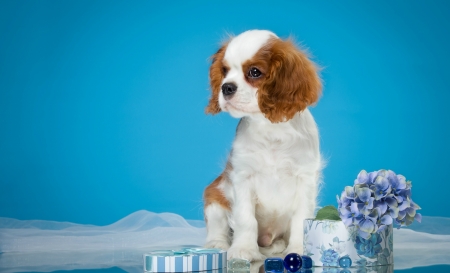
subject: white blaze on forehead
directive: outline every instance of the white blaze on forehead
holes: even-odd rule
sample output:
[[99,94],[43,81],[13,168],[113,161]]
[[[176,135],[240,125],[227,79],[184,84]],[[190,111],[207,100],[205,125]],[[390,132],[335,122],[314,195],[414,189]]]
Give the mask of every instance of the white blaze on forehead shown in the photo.
[[232,39],[227,48],[224,58],[230,66],[239,65],[246,61],[254,56],[263,45],[267,43],[270,38],[278,38],[275,34],[269,31],[263,30],[251,30],[243,33]]

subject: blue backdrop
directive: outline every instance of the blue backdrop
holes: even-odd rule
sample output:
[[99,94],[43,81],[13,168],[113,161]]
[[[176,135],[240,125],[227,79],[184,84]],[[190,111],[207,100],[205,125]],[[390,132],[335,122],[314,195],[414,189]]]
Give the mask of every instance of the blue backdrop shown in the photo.
[[323,67],[324,93],[317,106],[311,109],[320,130],[322,153],[329,163],[324,171],[325,186],[321,193],[321,205],[336,204],[335,197],[347,185],[351,185],[361,168],[370,171],[386,168],[402,174],[413,182],[413,199],[422,206],[424,215],[450,217],[446,202],[450,189],[445,172],[449,164],[450,145],[449,114],[450,13],[448,1],[275,1],[133,1],[1,1],[0,9],[0,216],[24,219],[41,219],[106,225],[139,209],[161,212],[173,212],[192,219],[202,219],[202,190],[221,172],[233,139],[237,120],[226,114],[207,116],[203,112],[209,96],[208,85],[209,56],[214,53],[227,32],[236,34],[249,29],[270,29],[282,37],[293,35],[312,52],[315,61]]

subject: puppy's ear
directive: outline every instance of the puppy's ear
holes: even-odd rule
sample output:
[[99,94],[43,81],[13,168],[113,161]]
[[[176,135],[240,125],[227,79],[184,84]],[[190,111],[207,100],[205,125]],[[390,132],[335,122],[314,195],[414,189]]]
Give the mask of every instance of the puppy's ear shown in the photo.
[[303,111],[307,106],[316,102],[320,96],[322,87],[320,79],[318,75],[318,69],[314,63],[310,61],[305,53],[296,48],[291,40],[282,41],[284,40],[274,38],[270,40],[264,48],[268,58],[269,70],[264,81],[258,90],[258,100],[259,106],[262,112],[270,121],[274,123],[286,121],[292,118],[298,112]]
[[221,111],[219,104],[219,95],[221,91],[221,87],[222,81],[225,76],[224,66],[223,60],[227,46],[226,42],[213,56],[211,56],[212,63],[210,67],[209,74],[210,81],[211,95],[209,102],[205,110],[206,113],[215,115]]

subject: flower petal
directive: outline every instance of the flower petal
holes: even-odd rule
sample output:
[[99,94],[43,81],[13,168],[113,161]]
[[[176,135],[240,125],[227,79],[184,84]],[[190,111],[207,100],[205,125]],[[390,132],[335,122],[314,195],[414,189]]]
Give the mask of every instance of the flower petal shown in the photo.
[[406,188],[406,178],[402,175],[397,175],[398,181],[398,185],[397,183],[396,189],[401,190]]
[[388,189],[390,189],[390,184],[388,179],[384,177],[378,176],[374,184],[377,188],[378,189],[388,193]]
[[397,204],[398,203],[404,202],[402,201],[404,200],[402,196],[398,195],[394,195],[393,197],[397,200]]
[[417,210],[421,209],[421,207],[416,204],[416,203],[411,200],[410,201],[411,207],[412,207]]
[[389,215],[393,218],[397,218],[399,214],[399,209],[395,207],[391,207],[393,208],[389,208]]
[[374,207],[378,207],[380,209],[380,213],[381,215],[385,213],[387,210],[387,204],[382,200],[377,200],[379,201],[374,201],[373,205]]
[[412,207],[406,209],[407,214],[411,217],[414,217],[416,213],[416,210]]
[[375,225],[373,221],[369,219],[364,219],[366,220],[362,220],[359,225],[359,229],[364,232],[371,233],[375,230]]
[[405,218],[406,219],[405,224],[407,226],[409,226],[414,221],[414,217],[412,217],[407,214]]
[[343,222],[346,227],[349,227],[353,225],[353,219],[351,218],[346,218],[342,219]]
[[393,220],[391,216],[389,215],[385,215],[381,217],[380,222],[385,225],[389,225],[392,224]]
[[414,217],[417,222],[421,223],[422,219],[422,217],[421,213],[416,213],[415,217]]
[[369,213],[371,214],[366,215],[365,218],[368,219],[372,220],[372,222],[376,223],[378,221],[380,210],[379,208],[375,208]]
[[387,178],[392,188],[393,187],[395,186],[393,185],[398,185],[399,181],[397,176],[393,171],[389,170],[387,172]]
[[406,210],[402,211],[399,211],[398,213],[398,217],[396,218],[400,221],[403,220],[406,215]]
[[[370,233],[365,232],[360,229],[358,229],[358,235],[362,238],[366,239],[366,240],[370,238]],[[361,245],[359,251],[357,248],[358,254],[362,255],[367,251],[364,249],[364,245]]]
[[405,190],[400,190],[399,193],[399,195],[403,197],[404,199],[412,197],[411,196],[411,190],[409,189],[403,189]]
[[364,170],[363,170],[358,174],[357,179],[356,179],[354,184],[356,185],[357,184],[367,184],[369,181],[369,177],[366,171]]
[[366,202],[371,196],[371,190],[369,188],[365,187],[356,187],[356,191],[355,189],[356,194],[362,202]]
[[354,188],[350,186],[346,186],[345,189],[345,193],[347,198],[352,199],[356,198],[355,197],[355,195]]
[[377,171],[369,173],[369,184],[373,184],[375,182],[377,175],[378,177],[378,172]]
[[409,207],[410,207],[410,202],[408,200],[404,200],[401,204],[398,205],[398,209],[401,211],[403,211]]
[[358,203],[354,202],[350,205],[350,209],[351,213],[356,214],[354,215],[359,215],[360,213],[358,206]]
[[339,213],[341,217],[347,217],[345,218],[351,217],[352,212],[351,212],[349,207],[342,207],[339,209]]
[[354,202],[358,205],[356,206],[358,210],[359,211],[364,214],[365,214],[365,210],[364,207],[365,207],[364,203],[358,203]]
[[398,203],[396,199],[392,197],[387,197],[384,199],[386,203],[387,203],[389,207],[398,207]]
[[385,225],[380,225],[378,228],[377,232],[379,233],[385,230],[387,226]]
[[378,176],[385,177],[387,177],[387,171],[383,169],[378,171]]

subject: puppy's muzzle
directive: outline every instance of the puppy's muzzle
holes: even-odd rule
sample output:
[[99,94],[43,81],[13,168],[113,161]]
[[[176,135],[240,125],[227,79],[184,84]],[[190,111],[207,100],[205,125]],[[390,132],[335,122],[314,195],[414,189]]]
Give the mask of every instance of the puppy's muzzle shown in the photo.
[[227,100],[231,99],[232,96],[236,93],[237,89],[237,88],[236,84],[232,83],[224,83],[222,86],[222,92],[224,96],[225,99]]

